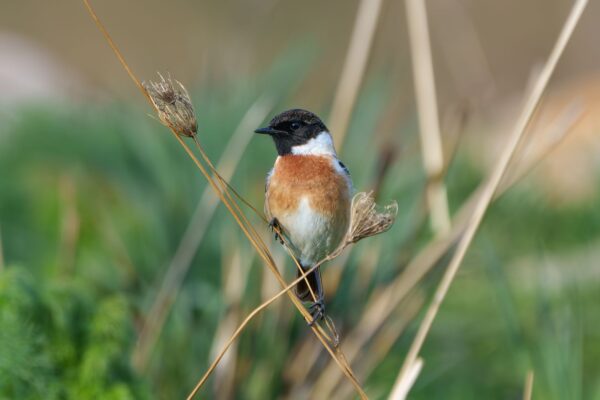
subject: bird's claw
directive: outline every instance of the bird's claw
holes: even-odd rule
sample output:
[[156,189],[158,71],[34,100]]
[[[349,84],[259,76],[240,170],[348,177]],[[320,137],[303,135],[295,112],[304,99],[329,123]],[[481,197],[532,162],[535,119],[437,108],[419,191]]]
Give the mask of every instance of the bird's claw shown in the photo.
[[283,245],[284,241],[280,233],[282,229],[282,228],[277,218],[273,218],[269,223],[269,227],[273,233],[274,235],[275,240],[278,241]]
[[309,308],[309,312],[311,316],[311,321],[307,322],[309,326],[313,326],[316,322],[324,318],[325,316],[325,305],[323,299],[320,299],[310,305]]

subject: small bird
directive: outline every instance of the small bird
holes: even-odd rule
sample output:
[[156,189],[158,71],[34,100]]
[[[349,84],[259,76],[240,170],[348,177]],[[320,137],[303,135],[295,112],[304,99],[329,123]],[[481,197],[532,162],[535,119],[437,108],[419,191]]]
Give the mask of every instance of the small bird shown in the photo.
[[[305,272],[336,249],[344,238],[348,229],[353,186],[349,171],[337,157],[331,134],[318,116],[311,112],[300,109],[291,109],[274,117],[266,127],[255,129],[256,133],[269,135],[273,138],[278,155],[273,168],[266,177],[265,211],[272,229],[278,228],[290,242],[290,249]],[[295,289],[297,297],[302,301],[311,302],[310,308],[312,319],[311,324],[323,317],[325,312],[324,293],[319,268],[306,276],[311,289],[306,285],[306,280],[299,281]],[[317,296],[314,302],[310,289]],[[298,276],[303,274],[298,270]]]

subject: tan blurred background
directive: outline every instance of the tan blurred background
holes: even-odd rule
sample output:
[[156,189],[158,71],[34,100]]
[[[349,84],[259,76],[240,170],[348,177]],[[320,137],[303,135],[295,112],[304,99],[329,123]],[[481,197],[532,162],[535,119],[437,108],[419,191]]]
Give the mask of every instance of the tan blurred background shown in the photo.
[[[227,91],[244,79],[251,81],[283,54],[306,51],[306,46],[316,49],[316,56],[307,78],[292,96],[291,104],[317,110],[328,110],[344,60],[358,5],[358,1],[209,1],[105,0],[92,3],[134,69],[142,79],[153,78],[157,71],[168,72],[193,89],[215,84]],[[468,141],[473,157],[485,165],[494,160],[494,155],[521,104],[520,100],[535,69],[547,56],[572,3],[565,0],[441,0],[428,2],[429,16],[442,128],[447,120],[456,120],[456,114],[466,115],[465,129],[475,138]],[[86,98],[132,98],[136,91],[79,1],[43,2],[25,0],[4,2],[0,18],[0,105],[13,104],[21,100],[66,98],[76,102]],[[600,3],[592,1],[572,39],[549,87],[546,111],[555,114],[572,101],[582,101],[587,111],[584,120],[557,156],[546,162],[537,176],[551,196],[559,201],[580,200],[593,191],[599,144],[595,131],[600,127],[595,117],[600,106],[600,45]],[[384,73],[394,85],[382,130],[415,112],[410,58],[403,1],[384,1],[365,80]],[[450,132],[444,132],[447,148],[453,141]],[[497,133],[482,135],[483,130]]]
[[[198,89],[215,85],[234,96],[235,86],[245,79],[251,82],[282,55],[297,52],[312,58],[308,77],[292,95],[290,104],[320,111],[329,109],[344,60],[358,5],[358,1],[208,1],[107,0],[92,2],[133,68],[142,79],[153,78],[157,71],[170,73],[191,88]],[[446,148],[455,142],[447,122],[466,117],[462,130],[472,134],[467,147],[476,161],[488,166],[515,117],[528,83],[549,52],[572,2],[565,0],[441,0],[427,1],[443,134]],[[3,2],[0,20],[0,106],[29,100],[62,98],[77,102],[83,99],[132,99],[136,91],[79,1],[43,2],[24,0]],[[546,122],[574,101],[581,102],[587,113],[565,145],[535,174],[550,196],[560,202],[585,199],[593,191],[600,147],[597,132],[600,127],[596,117],[600,107],[600,23],[600,3],[592,1],[574,35],[549,86],[547,98],[542,109]],[[403,1],[384,1],[364,81],[385,75],[393,87],[380,127],[384,130],[415,113],[411,66]]]
[[[241,76],[251,77],[271,64],[278,55],[305,41],[314,41],[319,52],[308,87],[302,89],[304,102],[315,102],[331,98],[342,65],[357,7],[358,1],[307,1],[299,2],[270,0],[212,1],[103,0],[92,3],[137,72],[143,77],[151,77],[157,71],[169,71],[191,87],[209,81],[225,82]],[[428,2],[438,85],[442,104],[452,103],[488,90],[495,100],[522,91],[533,65],[545,59],[572,2],[564,0],[440,0]],[[69,74],[56,73],[66,80],[75,80],[86,89],[108,91],[124,96],[131,95],[135,88],[131,85],[79,1],[44,2],[24,0],[4,2],[0,13],[0,44],[2,48],[0,89],[12,84],[6,77],[42,66],[18,65],[18,59],[25,51],[19,44],[39,53]],[[368,72],[384,71],[398,78],[400,95],[412,98],[411,89],[403,82],[410,81],[410,64],[403,1],[385,1]],[[595,73],[600,63],[600,46],[596,45],[600,32],[600,3],[592,1],[561,64],[553,86],[563,81]],[[21,67],[6,72],[7,65]],[[29,58],[23,56],[22,60],[26,65]]]

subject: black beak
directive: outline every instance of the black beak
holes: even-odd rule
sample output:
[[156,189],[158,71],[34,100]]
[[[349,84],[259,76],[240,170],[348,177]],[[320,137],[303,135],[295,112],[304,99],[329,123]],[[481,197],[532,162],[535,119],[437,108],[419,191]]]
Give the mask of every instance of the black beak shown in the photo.
[[264,128],[259,128],[254,131],[256,133],[262,134],[273,135],[276,133],[278,133],[278,131],[270,127],[262,127]]

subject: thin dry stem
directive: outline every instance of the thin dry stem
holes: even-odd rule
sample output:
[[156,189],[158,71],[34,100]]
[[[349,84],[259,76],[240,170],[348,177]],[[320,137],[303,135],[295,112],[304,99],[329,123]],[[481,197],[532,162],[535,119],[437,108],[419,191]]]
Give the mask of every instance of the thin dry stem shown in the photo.
[[416,381],[422,369],[424,363],[422,358],[417,358],[410,368],[407,374],[403,376],[399,375],[394,385],[391,393],[388,399],[391,400],[404,400],[408,394],[410,390]]
[[[265,252],[269,252],[267,246],[263,243],[258,234],[250,223],[246,218],[243,212],[240,210],[235,201],[228,193],[227,188],[231,188],[231,187],[218,172],[204,151],[199,142],[197,137],[194,137],[194,141],[203,158],[217,178],[225,194],[234,206],[243,220],[255,234],[264,247]],[[295,264],[298,270],[302,273],[303,270],[293,253],[285,235],[276,226],[274,228],[284,242],[285,247]],[[308,287],[313,301],[317,302],[317,297],[310,285],[307,278],[304,279]],[[243,199],[238,192],[232,189],[232,192],[239,198]],[[262,219],[266,222],[265,217],[261,215]],[[258,213],[251,205],[250,206],[253,210]],[[322,333],[327,336],[323,331]]]
[[[178,134],[173,127],[169,125],[170,131],[199,169],[233,217],[240,228],[257,251],[259,255],[265,262],[276,278],[283,287],[287,286],[285,282],[273,260],[267,247],[251,225],[247,221],[243,213],[239,214],[236,212],[239,208],[235,202],[230,202],[230,196],[228,192],[223,193],[204,166]],[[320,327],[312,325],[311,329],[328,352],[334,359],[354,386],[361,398],[367,398],[367,397],[344,358],[339,348],[334,351],[329,345],[325,334]],[[82,0],[96,24],[102,32],[121,63],[137,86],[153,107],[154,106],[147,92],[127,64],[112,39],[95,13],[88,0]],[[294,294],[286,292],[294,305],[304,317],[306,321],[310,321],[311,316]],[[205,161],[208,159],[201,146],[197,144]],[[195,394],[195,390],[191,395]]]
[[[227,311],[220,320],[214,332],[210,353],[212,358],[218,354],[227,339],[238,325],[242,316],[242,298],[244,294],[243,288],[247,281],[247,277],[254,258],[252,253],[246,254],[242,246],[232,246],[231,231],[223,232],[221,243],[222,254],[227,255],[223,257],[222,272],[222,291]],[[237,343],[233,343],[230,349],[214,371],[214,391],[219,393],[222,398],[227,399],[231,398],[235,389],[235,372],[238,359]],[[231,257],[226,256],[233,251]]]
[[510,137],[507,145],[501,155],[486,184],[483,192],[470,219],[465,232],[459,241],[457,248],[437,289],[432,302],[426,313],[408,353],[399,375],[406,375],[414,363],[440,307],[456,274],[489,205],[493,199],[494,195],[527,128],[537,108],[549,80],[587,4],[587,0],[578,0],[574,5],[557,41],[530,95]]
[[[361,318],[357,326],[360,327],[346,335],[344,343],[347,355],[351,361],[357,357],[358,353],[355,349],[364,349],[369,338],[375,335],[381,325],[390,318],[391,314],[405,298],[408,294],[455,242],[460,236],[464,230],[468,216],[472,214],[473,207],[480,195],[484,185],[483,182],[463,204],[457,213],[451,232],[444,237],[439,238],[430,243],[413,259],[399,276],[389,285],[373,295],[366,306]],[[584,114],[581,103],[577,101],[569,105],[555,118],[542,128],[548,132],[543,135],[549,140],[537,140],[531,142],[531,146],[521,150],[525,153],[519,162],[512,162],[508,173],[503,180],[496,194],[496,198],[508,190],[525,176],[561,144]],[[307,358],[297,358],[290,370],[295,376],[316,363],[316,356],[311,352],[303,351],[302,354],[313,354]],[[327,378],[328,382],[323,388],[337,385],[337,380],[332,378],[333,372],[331,363],[320,375],[320,380]],[[322,385],[316,385],[320,389],[319,393],[326,396],[330,391],[322,390]]]
[[425,0],[406,0],[407,19],[413,67],[414,84],[415,86],[423,162],[428,181],[427,194],[427,200],[432,230],[437,235],[447,233],[450,228],[450,219],[446,189],[443,178],[444,163],[436,95],[435,82],[427,18]]
[[[208,157],[199,142],[197,137],[194,137],[194,141],[199,151],[207,163],[214,174],[221,184],[222,188],[228,197],[227,187],[234,193],[234,195],[251,208],[264,222],[268,223],[265,216],[258,211],[241,196],[236,190],[231,187],[227,181],[221,176]],[[299,272],[302,274],[303,270],[299,262],[291,250],[290,244],[284,233],[277,227],[272,227],[282,240],[285,247],[295,264]],[[308,278],[304,278],[313,301],[317,302],[317,297],[308,281]],[[237,207],[237,205],[233,199],[229,197],[233,204]],[[237,208],[241,216],[245,218],[241,210]],[[249,222],[247,223],[251,226]]]
[[205,383],[227,351],[239,336],[250,321],[257,315],[282,296],[286,294],[308,275],[319,267],[322,263],[319,263],[307,270],[300,276],[283,289],[254,309],[243,321],[234,332],[203,376],[197,384],[192,393],[188,396],[188,400],[192,399],[196,393]]
[[349,47],[335,95],[330,116],[330,125],[336,148],[341,149],[346,135],[349,122],[364,75],[369,55],[381,10],[382,0],[361,0],[357,12]]
[[531,141],[519,154],[519,159],[512,163],[507,174],[500,184],[499,192],[503,192],[506,188],[511,186],[517,181],[521,180],[526,173],[548,154],[559,146],[564,140],[575,125],[580,121],[584,114],[583,104],[579,101],[575,101],[570,104],[546,126],[550,127],[543,137],[535,137]]
[[532,396],[534,379],[534,374],[533,370],[531,370],[527,372],[524,389],[523,396],[523,400],[531,400]]
[[[475,204],[479,198],[484,187],[483,182],[463,204],[456,214],[454,223],[449,234],[434,240],[425,246],[410,262],[399,276],[389,285],[373,295],[366,307],[357,325],[360,329],[354,330],[345,336],[345,345],[351,352],[353,348],[362,348],[366,343],[419,282],[436,264],[448,251],[464,231],[466,224]],[[543,147],[539,150],[531,153],[526,161],[518,165],[505,180],[506,184],[502,184],[497,193],[495,199],[509,189],[521,179],[543,159],[549,155],[572,130],[572,128],[582,115],[581,110],[571,115],[573,108],[569,108],[548,125],[553,132],[551,135],[562,139],[545,143],[535,142]]]
[[[304,279],[305,281],[307,275],[322,265],[322,264],[335,258],[348,246],[364,238],[372,236],[386,231],[390,228],[394,221],[397,213],[397,204],[394,203],[385,207],[382,212],[376,211],[376,205],[371,193],[358,193],[353,199],[352,203],[351,220],[350,226],[346,238],[338,248],[325,258],[317,263],[307,271],[301,270],[302,275],[281,291],[254,309],[233,334],[215,360],[201,379],[197,385],[197,390],[204,384],[222,357],[252,318],[278,298],[287,292],[299,282]],[[285,248],[291,252],[291,247],[286,244]],[[286,240],[283,235],[281,239]]]
[[[344,346],[351,360],[357,357],[354,349],[363,349],[370,338],[374,336],[385,321],[389,321],[393,312],[424,277],[448,251],[464,231],[468,218],[472,213],[473,207],[480,196],[485,183],[482,183],[462,205],[457,213],[450,232],[446,235],[436,239],[425,246],[410,262],[393,282],[373,294],[360,318],[356,328],[345,336]],[[511,164],[510,173],[506,176],[496,194],[495,199],[507,191],[544,159],[552,153],[568,135],[573,132],[572,128],[580,119],[584,113],[580,105],[576,103],[570,105],[553,120],[544,127],[548,132],[547,136],[555,139],[547,141],[537,140],[531,143],[536,145],[537,150],[528,151],[526,158],[516,165]],[[313,358],[312,364],[302,366],[306,369],[315,362]],[[329,376],[325,372],[322,376]]]
[[[257,251],[259,255],[273,273],[281,285],[285,287],[286,283],[276,266],[266,246],[260,237],[251,225],[246,225],[247,220],[243,214],[238,215],[220,189],[190,149],[176,133],[172,131],[173,135],[180,143],[206,178],[217,193],[240,227]],[[323,331],[321,327],[316,324],[310,327],[318,339],[351,382],[359,394],[363,399],[367,397],[344,358],[339,348],[334,351],[330,346],[331,341]],[[310,321],[311,316],[294,294],[286,292],[289,298],[304,317],[306,321]],[[192,398],[201,386],[197,386],[190,395]],[[202,151],[203,157],[207,155]]]
[[[202,194],[194,212],[163,278],[157,295],[151,307],[132,356],[133,363],[137,370],[142,370],[147,364],[148,358],[161,332],[174,300],[188,271],[195,253],[203,239],[210,220],[217,207],[219,199],[210,187],[206,187]],[[221,156],[217,167],[222,173],[222,178],[225,182],[232,177],[244,151],[249,143],[251,136],[247,133],[266,116],[272,107],[272,101],[261,97],[250,107],[239,123]]]
[[[367,346],[358,348],[350,346],[350,343],[345,343],[345,354],[351,364],[354,363],[356,373],[363,379],[367,379],[369,375],[381,362],[389,353],[390,348],[395,344],[400,336],[408,325],[416,316],[421,309],[424,303],[424,296],[419,290],[415,295],[411,296],[403,303],[402,307],[397,308],[386,326],[379,330],[374,338],[373,342]],[[319,377],[317,382],[313,386],[313,397],[319,397],[329,399],[347,399],[352,395],[348,388],[340,388],[339,382],[342,377],[335,365],[330,364],[319,373]],[[310,368],[307,364],[303,368]]]
[[89,0],[82,0],[89,14],[94,21],[96,25],[103,35],[114,53],[118,59],[121,65],[125,70],[129,76],[146,98],[149,101],[151,101],[149,96],[142,84],[142,83],[133,72],[132,70],[126,62],[121,52],[115,43],[102,22],[100,20],[95,11],[89,2]]

